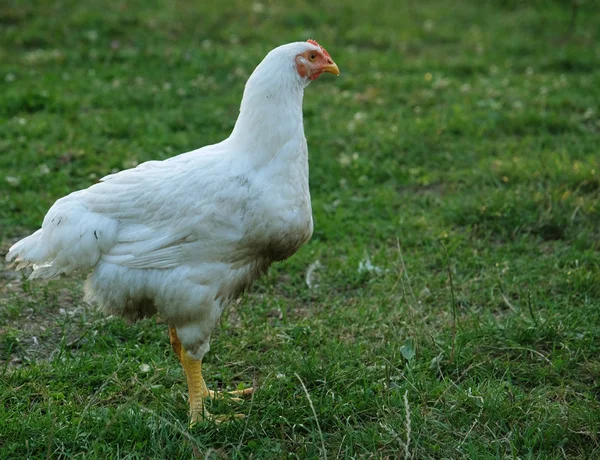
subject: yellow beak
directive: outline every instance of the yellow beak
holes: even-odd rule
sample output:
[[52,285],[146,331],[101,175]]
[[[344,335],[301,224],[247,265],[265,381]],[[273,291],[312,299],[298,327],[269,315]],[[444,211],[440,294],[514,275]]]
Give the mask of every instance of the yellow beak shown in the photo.
[[337,65],[333,62],[332,63],[327,65],[322,68],[322,72],[326,72],[331,73],[337,76],[341,75],[340,74],[340,71]]

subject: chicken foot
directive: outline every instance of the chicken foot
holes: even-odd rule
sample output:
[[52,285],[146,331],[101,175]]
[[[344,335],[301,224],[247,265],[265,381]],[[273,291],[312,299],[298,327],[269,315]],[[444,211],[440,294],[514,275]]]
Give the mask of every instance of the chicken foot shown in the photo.
[[[188,397],[190,409],[189,413],[190,417],[190,427],[201,421],[213,421],[216,423],[221,423],[236,418],[243,418],[245,414],[235,414],[232,416],[210,414],[204,406],[204,399],[209,397],[213,398],[218,397],[223,397],[221,392],[216,392],[208,389],[202,375],[202,361],[194,359],[186,352],[179,339],[175,328],[169,328],[169,336],[172,347],[179,359],[181,363],[185,373],[188,386]],[[227,393],[234,395],[247,395],[252,394],[252,388],[248,389],[232,391]],[[230,398],[239,401],[241,398]]]
[[[208,390],[209,394],[209,397],[214,399],[221,398],[226,398],[232,401],[240,402],[245,400],[241,397],[247,397],[252,395],[255,390],[251,387],[249,388],[245,388],[240,390],[226,391],[227,392]],[[224,396],[228,394],[230,396]]]

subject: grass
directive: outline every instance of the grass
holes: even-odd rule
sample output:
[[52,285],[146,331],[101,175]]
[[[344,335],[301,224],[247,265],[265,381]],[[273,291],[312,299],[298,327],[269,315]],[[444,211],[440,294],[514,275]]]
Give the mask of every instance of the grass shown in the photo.
[[311,157],[311,183],[316,230],[312,241],[287,262],[278,265],[225,315],[204,364],[209,386],[227,388],[256,384],[260,390],[247,403],[214,402],[214,413],[245,412],[247,419],[222,425],[203,425],[188,430],[183,372],[169,346],[166,325],[147,320],[133,325],[101,316],[81,301],[81,279],[30,283],[0,264],[0,458],[400,458],[600,458],[600,117],[600,21],[594,1],[581,2],[572,28],[570,2],[537,1],[322,2],[294,1],[284,7],[271,2],[181,2],[9,1],[0,11],[0,250],[38,227],[46,210],[56,199],[107,174],[152,159],[163,159],[224,138],[232,129],[246,76],[270,49],[285,42],[315,38],[325,46],[343,71],[340,79],[322,77],[305,92],[305,126]]

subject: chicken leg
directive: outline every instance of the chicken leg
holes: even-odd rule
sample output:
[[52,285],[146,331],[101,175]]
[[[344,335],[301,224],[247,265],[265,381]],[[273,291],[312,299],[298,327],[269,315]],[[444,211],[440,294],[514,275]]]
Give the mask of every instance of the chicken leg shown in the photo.
[[[229,420],[232,418],[243,418],[244,414],[236,414],[232,416],[215,416],[209,413],[204,406],[204,399],[210,397],[223,397],[222,393],[208,390],[202,375],[202,361],[194,359],[186,352],[179,339],[175,328],[169,328],[169,336],[172,347],[179,359],[181,363],[185,373],[188,386],[188,395],[190,410],[190,426],[200,421],[207,421],[211,420],[217,423]],[[251,395],[253,390],[247,389],[228,392],[230,394],[236,396],[246,396]],[[240,398],[234,397],[233,400],[241,401]]]

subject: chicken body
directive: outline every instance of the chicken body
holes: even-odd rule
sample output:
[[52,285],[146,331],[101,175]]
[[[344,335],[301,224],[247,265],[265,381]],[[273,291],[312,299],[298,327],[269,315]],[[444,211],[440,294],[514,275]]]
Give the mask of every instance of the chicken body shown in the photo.
[[[106,177],[99,183],[58,200],[47,213],[41,229],[14,245],[7,256],[21,267],[32,265],[34,270],[30,278],[47,277],[91,270],[85,286],[86,298],[109,313],[135,320],[156,313],[170,325],[172,342],[188,376],[192,421],[199,419],[203,410],[201,400],[208,393],[199,371],[194,371],[184,362],[200,362],[209,348],[210,336],[224,309],[273,263],[290,257],[312,236],[313,226],[308,180],[308,151],[302,123],[302,98],[310,79],[297,70],[304,55],[322,51],[321,47],[311,42],[284,45],[269,53],[247,82],[237,122],[231,136],[223,142],[186,153],[164,161],[153,161]],[[322,58],[337,69],[327,54]]]

